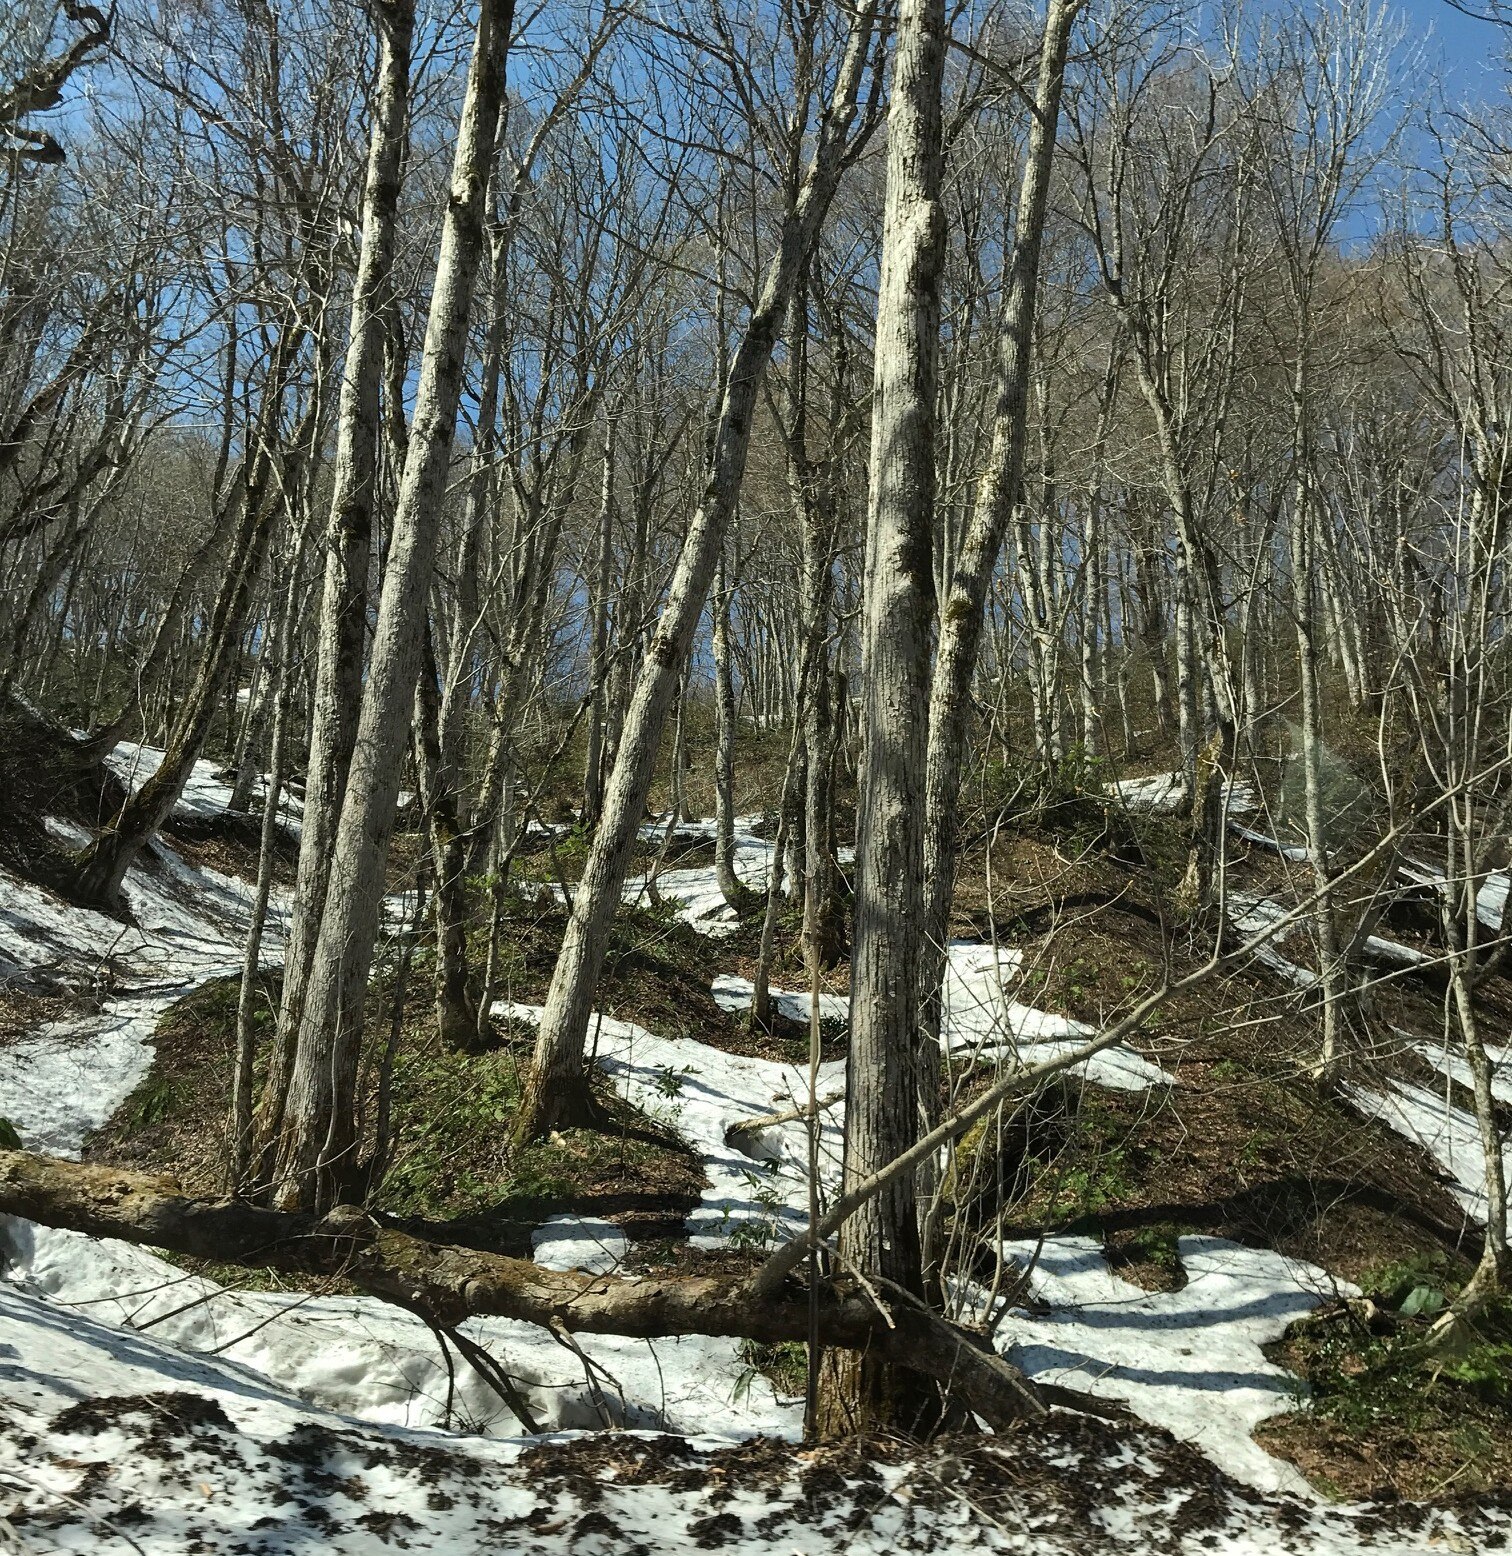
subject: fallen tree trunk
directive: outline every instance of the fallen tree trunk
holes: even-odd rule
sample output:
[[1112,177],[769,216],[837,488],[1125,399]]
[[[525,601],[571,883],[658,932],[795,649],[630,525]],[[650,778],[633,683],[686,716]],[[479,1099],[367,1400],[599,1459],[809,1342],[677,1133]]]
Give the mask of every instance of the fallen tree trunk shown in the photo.
[[[479,1316],[501,1316],[568,1331],[653,1338],[690,1334],[737,1337],[768,1343],[808,1338],[810,1294],[794,1285],[758,1295],[751,1280],[733,1276],[593,1276],[545,1269],[529,1261],[419,1238],[346,1205],[324,1217],[276,1211],[239,1199],[192,1197],[169,1179],[103,1166],[65,1161],[23,1151],[0,1151],[0,1212],[78,1232],[242,1266],[341,1276],[366,1293],[394,1302],[446,1330]],[[1066,1391],[1041,1391],[973,1334],[886,1292],[863,1293],[840,1284],[818,1296],[819,1331],[825,1345],[879,1354],[930,1377],[993,1428],[1045,1411],[1045,1397],[1111,1413]]]

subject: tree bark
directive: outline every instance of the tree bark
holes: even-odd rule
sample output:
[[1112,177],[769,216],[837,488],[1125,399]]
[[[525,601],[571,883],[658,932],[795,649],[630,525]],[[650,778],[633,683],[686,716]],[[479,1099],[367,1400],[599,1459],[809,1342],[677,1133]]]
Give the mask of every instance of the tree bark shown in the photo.
[[730,659],[730,614],[732,590],[727,584],[723,557],[717,565],[714,588],[712,644],[715,676],[716,746],[714,763],[716,814],[715,867],[717,884],[728,906],[739,912],[751,901],[751,893],[737,877],[734,860],[734,767],[736,706]]
[[743,481],[758,390],[799,271],[813,247],[854,140],[851,131],[876,19],[876,4],[868,2],[852,18],[844,57],[804,180],[784,218],[779,243],[725,381],[702,500],[688,530],[658,626],[648,646],[621,730],[601,820],[578,884],[547,1000],[516,1126],[516,1139],[528,1141],[548,1131],[562,1118],[588,1109],[583,1054],[594,992],[648,794],[663,727],[704,606],[719,551]]
[[484,0],[480,6],[404,469],[392,528],[372,655],[333,851],[324,908],[304,996],[288,1098],[273,1173],[275,1202],[288,1206],[327,1208],[358,1182],[355,1090],[366,989],[380,917],[384,877],[420,660],[422,633],[458,410],[471,307],[483,241],[486,192],[503,89],[513,0]]
[[279,1024],[256,1122],[257,1137],[266,1149],[281,1126],[309,968],[325,900],[331,852],[344,793],[360,705],[377,476],[381,389],[384,373],[386,314],[390,308],[396,219],[405,149],[414,0],[375,0],[375,13],[380,47],[363,202],[361,246],[353,290],[347,352],[340,389],[330,517],[325,539],[326,558],[317,635],[312,721],[296,889],[286,951]]
[[[899,12],[888,123],[888,173],[877,313],[870,483],[863,612],[863,764],[861,773],[843,1181],[849,1188],[907,1149],[918,1132],[919,975],[924,905],[926,724],[920,716],[928,695],[934,594],[931,549],[935,494],[935,425],[944,216],[940,199],[943,153],[941,100],[947,32],[945,0],[903,0]],[[821,1378],[817,1425],[824,1434],[920,1428],[936,1408],[917,1373],[875,1353],[832,1356]],[[840,1261],[850,1268],[924,1296],[914,1176],[904,1173],[846,1222],[840,1233]]]

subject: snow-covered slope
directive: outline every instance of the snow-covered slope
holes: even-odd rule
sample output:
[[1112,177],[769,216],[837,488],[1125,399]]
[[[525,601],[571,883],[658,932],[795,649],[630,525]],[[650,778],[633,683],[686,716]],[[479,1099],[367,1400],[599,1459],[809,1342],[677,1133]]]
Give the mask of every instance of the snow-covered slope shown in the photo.
[[[596,1449],[598,1470],[553,1485],[541,1458],[579,1450],[518,1440],[509,1410],[477,1374],[412,1317],[372,1299],[227,1290],[135,1248],[10,1222],[5,1232],[9,1285],[0,1288],[0,1482],[15,1490],[27,1549],[96,1550],[113,1541],[151,1551],[469,1550],[527,1539],[534,1550],[890,1550],[912,1541],[918,1549],[1087,1550],[1088,1533],[1131,1549],[1171,1549],[1167,1518],[1199,1494],[1189,1458],[1159,1435],[1066,1419],[1009,1478],[1014,1491],[923,1493],[938,1465],[866,1465],[821,1506],[804,1488],[802,1462],[782,1455],[768,1463],[760,1491],[733,1495],[727,1475],[681,1447],[653,1449],[667,1473],[638,1470],[606,1487],[604,1465],[631,1463],[640,1448]],[[1041,1247],[1030,1306],[998,1315],[995,1340],[1031,1374],[1121,1399],[1257,1490],[1213,1479],[1191,1528],[1193,1549],[1270,1550],[1305,1532],[1309,1551],[1362,1549],[1361,1520],[1261,1497],[1297,1487],[1294,1474],[1251,1442],[1252,1424],[1291,1402],[1291,1384],[1260,1348],[1333,1290],[1321,1271],[1212,1239],[1183,1239],[1184,1290],[1151,1295],[1114,1278],[1094,1244],[1058,1237]],[[66,907],[15,878],[0,876],[0,966],[101,988],[104,1007],[0,1050],[0,1103],[32,1145],[67,1153],[112,1112],[146,1069],[157,1016],[196,983],[237,966],[248,889],[163,852],[160,862],[127,878],[138,930]],[[807,1144],[802,1122],[736,1127],[808,1103],[808,1070],[659,1035],[605,1015],[589,1035],[597,1064],[624,1097],[675,1127],[704,1161],[709,1184],[687,1227],[698,1245],[781,1237],[807,1213]],[[589,1429],[605,1421],[721,1440],[797,1434],[801,1411],[748,1366],[737,1342],[699,1337],[655,1342],[585,1336],[580,1356],[534,1326],[489,1319],[466,1327],[516,1382],[533,1416],[549,1429]],[[1090,1029],[1011,999],[1021,959],[1010,947],[952,946],[944,1037],[952,1054],[1031,1064],[1084,1041]],[[616,1228],[560,1217],[537,1235],[542,1263],[610,1268],[624,1255]],[[1136,1090],[1175,1084],[1166,1070],[1132,1051],[1112,1050],[1084,1066],[1083,1083]],[[843,1122],[843,1064],[820,1066],[822,1187],[837,1186]],[[725,975],[715,991],[732,1008],[749,998],[749,987]],[[782,993],[783,1009],[801,1019],[808,996]],[[1027,1499],[1044,1517],[1003,1520]]]
[[[232,785],[219,776],[221,770],[213,763],[202,759],[196,761],[173,812],[175,818],[201,821],[214,820],[229,811],[234,791]],[[130,792],[138,791],[157,771],[166,753],[159,748],[122,740],[106,759],[106,765]],[[297,837],[303,810],[302,801],[285,789],[280,797],[279,820],[290,833]],[[266,793],[267,782],[260,774],[253,782],[252,798],[260,802]]]
[[[190,866],[167,845],[156,844],[152,862],[129,869],[122,888],[136,925],[68,904],[40,887],[0,869],[0,980],[22,979],[76,994],[85,1012],[50,1023],[0,1050],[0,1116],[9,1119],[28,1148],[75,1155],[87,1134],[104,1124],[151,1068],[151,1037],[164,1012],[205,981],[239,971],[249,922],[252,888],[219,872]],[[271,901],[262,949],[266,961],[277,963],[288,905],[279,894]],[[84,836],[54,823],[64,841],[81,844]]]
[[501,1439],[371,1427],[300,1401],[222,1359],[189,1357],[161,1342],[0,1289],[0,1549],[95,1556],[134,1551],[150,1556],[388,1556],[397,1549],[443,1556],[510,1550],[545,1556],[666,1556],[717,1549],[731,1556],[889,1556],[898,1551],[1094,1556],[1103,1552],[1334,1556],[1484,1550],[1504,1541],[1510,1520],[1496,1510],[1389,1507],[1325,1509],[1247,1492],[1156,1431],[1057,1415],[1006,1440],[981,1438],[857,1457],[843,1448],[794,1456],[757,1443],[744,1448],[633,1433],[604,1438]]

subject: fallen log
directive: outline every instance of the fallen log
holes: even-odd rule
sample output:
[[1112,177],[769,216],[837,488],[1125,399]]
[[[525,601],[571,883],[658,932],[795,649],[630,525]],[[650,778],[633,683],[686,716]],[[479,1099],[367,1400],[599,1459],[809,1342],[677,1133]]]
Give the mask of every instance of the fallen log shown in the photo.
[[[597,1276],[549,1270],[525,1260],[419,1238],[354,1206],[340,1206],[323,1218],[277,1211],[232,1198],[192,1196],[168,1179],[101,1165],[76,1163],[23,1151],[0,1151],[0,1211],[46,1225],[226,1263],[306,1274],[339,1275],[366,1293],[394,1302],[446,1330],[472,1317],[501,1316],[574,1332],[653,1338],[690,1334],[736,1337],[766,1343],[807,1339],[810,1321],[810,1293],[792,1282],[758,1293],[751,1278],[726,1276]],[[841,1280],[818,1294],[818,1332],[824,1345],[858,1350],[877,1349],[898,1363],[926,1376],[994,1428],[1045,1411],[1043,1393],[978,1337],[914,1303],[863,1291]],[[1056,1390],[1056,1403],[1078,1403],[1077,1398]]]

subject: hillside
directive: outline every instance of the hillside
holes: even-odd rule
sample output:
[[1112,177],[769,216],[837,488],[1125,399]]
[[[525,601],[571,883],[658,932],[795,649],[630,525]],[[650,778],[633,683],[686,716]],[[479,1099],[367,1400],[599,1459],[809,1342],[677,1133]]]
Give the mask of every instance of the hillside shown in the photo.
[[[1331,1094],[1311,1083],[1305,941],[1272,942],[1172,1002],[1132,1038],[1026,1092],[956,1150],[944,1189],[960,1274],[949,1301],[1026,1374],[1116,1407],[1108,1421],[1064,1408],[1006,1438],[947,1438],[916,1448],[877,1440],[819,1456],[780,1446],[802,1432],[802,1348],[719,1338],[571,1340],[513,1320],[477,1319],[451,1340],[333,1275],[314,1284],[12,1221],[7,1232],[8,1449],[17,1537],[60,1550],[134,1537],[145,1550],[293,1550],[316,1533],[330,1550],[439,1549],[513,1528],[543,1551],[637,1529],[647,1548],[779,1549],[800,1530],[926,1550],[945,1540],[1069,1550],[1090,1537],[1145,1547],[1419,1550],[1425,1531],[1494,1545],[1511,1491],[1512,1423],[1495,1329],[1429,1372],[1412,1355],[1416,1337],[1473,1267],[1482,1190],[1431,970],[1387,984],[1384,1038]],[[484,1052],[438,1050],[422,996],[405,1005],[392,1099],[396,1147],[374,1211],[416,1235],[588,1272],[747,1270],[807,1215],[807,993],[778,993],[770,1031],[748,1024],[756,922],[710,905],[711,871],[698,827],[684,826],[659,883],[661,905],[622,913],[594,1027],[600,1118],[524,1152],[508,1146],[505,1127],[563,919],[550,891],[521,890],[507,912],[511,972]],[[208,763],[163,838],[127,879],[129,924],[70,906],[11,864],[4,877],[5,1021],[0,1106],[25,1147],[168,1176],[193,1193],[218,1193],[252,855]],[[1109,796],[1071,795],[1000,821],[963,874],[946,994],[947,1085],[962,1095],[1005,1066],[1031,1067],[1085,1042],[1158,982],[1199,966],[1202,947],[1161,925],[1164,817]],[[827,975],[823,1006],[821,1193],[837,1192],[843,1129],[845,965]],[[367,1040],[380,1056],[390,1034],[398,967],[418,980],[430,951],[401,890],[393,899]],[[1235,920],[1293,889],[1248,812],[1230,862]],[[740,834],[740,871],[758,885],[772,855],[757,817]],[[263,998],[275,1009],[283,902],[277,895],[264,944]],[[506,1398],[458,1347],[481,1346],[512,1382]],[[124,746],[110,765],[129,784],[144,761]],[[77,822],[53,817],[45,832],[63,842]],[[1412,965],[1405,941],[1380,961]]]

